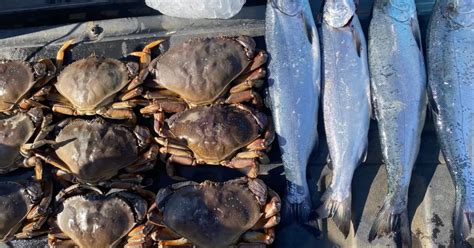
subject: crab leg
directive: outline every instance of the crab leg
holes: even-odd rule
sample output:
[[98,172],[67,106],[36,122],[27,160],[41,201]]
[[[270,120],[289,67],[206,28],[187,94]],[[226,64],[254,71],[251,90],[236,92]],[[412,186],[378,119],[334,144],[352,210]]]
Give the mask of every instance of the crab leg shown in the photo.
[[150,102],[146,100],[136,99],[132,99],[132,100],[117,102],[113,103],[112,106],[113,109],[129,109],[138,106],[147,106],[149,103]]
[[233,168],[237,169],[250,178],[256,178],[258,174],[259,168],[259,166],[255,159],[247,158],[234,158],[230,161],[223,161],[222,160],[221,165],[231,168]]
[[154,125],[154,131],[158,134],[162,135],[163,134],[162,129],[164,125],[165,117],[165,116],[164,112],[160,112],[153,114],[154,121],[153,119]]
[[142,96],[146,99],[174,99],[178,100],[179,99],[179,95],[169,90],[165,89],[158,89],[160,90],[146,91]]
[[260,151],[256,150],[248,150],[250,151],[246,151],[238,153],[234,156],[237,158],[258,158],[261,164],[267,164],[271,161],[270,160],[265,152]]
[[30,98],[21,100],[19,104],[18,105],[20,108],[25,110],[29,109],[33,107],[37,107],[48,108],[48,107],[38,102],[45,100],[47,94],[51,91],[52,87],[52,85],[46,85],[33,94]]
[[252,90],[247,90],[245,91],[239,92],[231,94],[225,101],[226,103],[231,104],[240,103],[250,101],[259,108],[263,107],[263,101],[260,95]]
[[278,194],[274,191],[270,189],[269,188],[268,193],[269,197],[271,197],[269,202],[266,204],[264,212],[265,212],[264,218],[268,218],[272,216],[274,216],[280,212],[281,206],[281,200]]
[[66,237],[66,235],[62,234],[49,234],[48,237],[48,243],[49,247],[76,247],[77,245],[70,239],[62,239]]
[[142,68],[145,68],[151,61],[151,49],[157,46],[163,42],[164,41],[166,41],[163,39],[159,39],[147,44],[142,50],[141,52],[133,52],[129,54],[131,55],[140,57],[140,61]]
[[192,242],[191,244],[186,238],[178,238],[180,239],[170,240],[166,240],[158,241],[158,246],[159,248],[163,247],[172,246],[192,246]]
[[268,59],[268,55],[265,51],[261,50],[257,52],[257,53],[254,57],[251,64],[247,67],[246,71],[253,71],[261,67],[266,63]]
[[243,234],[242,236],[242,240],[243,240],[246,242],[258,243],[262,243],[268,245],[270,245],[274,240],[274,232],[272,229],[268,229],[267,232],[268,233],[264,233],[253,231],[249,231]]
[[127,242],[124,247],[128,248],[131,247],[150,247],[152,242],[153,242],[149,234],[152,232],[154,227],[148,222],[146,223],[138,226],[131,230],[127,236],[128,236]]
[[137,87],[133,89],[124,93],[117,98],[121,101],[126,101],[142,95],[143,91],[143,88],[141,87]]
[[170,100],[162,101],[157,100],[159,99],[154,99],[152,103],[145,107],[141,109],[140,108],[140,113],[146,115],[152,114],[163,111],[169,113],[175,113],[184,111],[188,106],[185,102],[177,101],[168,101]]
[[264,82],[263,79],[264,78],[266,74],[266,70],[262,68],[257,69],[246,74],[244,74],[240,76],[235,80],[234,79],[235,86],[234,86],[230,89],[230,93],[235,93],[250,89],[251,88],[258,88],[262,86]]
[[67,115],[79,115],[75,109],[70,106],[69,106],[65,104],[57,103],[58,104],[54,104],[52,108],[52,111],[55,112]]
[[154,41],[146,45],[141,52],[134,52],[130,53],[130,55],[140,57],[140,72],[139,72],[137,77],[132,80],[131,81],[128,85],[126,89],[131,90],[142,84],[144,80],[148,74],[148,65],[150,64],[151,60],[151,49],[157,46],[162,43],[165,39],[161,39]]
[[138,160],[133,163],[132,165],[128,166],[125,170],[130,173],[134,173],[141,172],[152,169],[154,167],[154,163],[150,163],[157,159],[159,153],[159,149],[158,145],[151,145],[151,147],[144,153],[139,156]]
[[49,206],[51,202],[52,198],[52,183],[45,181],[41,181],[43,192],[43,197],[40,202],[31,209],[27,215],[26,219],[31,222],[23,227],[22,232],[15,235],[16,238],[21,239],[25,238],[29,238],[47,233],[49,230],[38,230],[43,226],[47,219],[47,215],[49,212]]
[[114,109],[111,107],[104,107],[106,108],[98,109],[96,113],[106,118],[113,119],[124,120],[122,119],[134,120],[137,118],[136,117],[134,113],[131,109]]
[[57,70],[60,70],[62,67],[64,59],[65,51],[71,46],[72,46],[75,40],[73,39],[69,39],[71,40],[66,41],[61,47],[58,51],[56,57],[56,66]]
[[44,100],[44,96],[48,94],[52,87],[51,85],[44,86],[55,76],[56,68],[52,61],[48,59],[43,59],[33,65],[35,72],[35,78],[38,78],[34,83],[34,88],[39,89],[38,91],[33,94],[30,98],[26,99],[22,99],[18,104],[19,107],[24,110],[29,109],[34,106],[47,108],[47,107],[39,103],[40,100]]
[[45,154],[39,151],[35,151],[34,156],[35,156],[50,164],[59,169],[66,172],[70,173],[70,170],[68,169],[66,164],[64,164],[64,162],[59,159]]

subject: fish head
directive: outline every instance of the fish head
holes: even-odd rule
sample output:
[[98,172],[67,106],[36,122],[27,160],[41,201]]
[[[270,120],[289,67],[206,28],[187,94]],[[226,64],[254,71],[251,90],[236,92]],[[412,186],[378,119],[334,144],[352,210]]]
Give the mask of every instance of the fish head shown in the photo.
[[356,5],[353,0],[340,0],[342,1],[334,0],[327,0],[324,6],[323,17],[325,22],[331,26],[336,28],[340,28],[348,24],[351,19],[355,13],[356,9]]
[[417,16],[416,10],[416,6],[414,0],[381,0],[385,2],[383,6],[383,11],[396,20],[400,22],[411,22],[411,20]]
[[473,26],[474,24],[474,1],[456,0],[448,0],[447,5],[445,8],[444,15],[453,22],[458,25],[465,27]]
[[302,12],[304,6],[303,1],[304,0],[270,0],[271,4],[271,6],[284,14],[292,16],[294,16]]

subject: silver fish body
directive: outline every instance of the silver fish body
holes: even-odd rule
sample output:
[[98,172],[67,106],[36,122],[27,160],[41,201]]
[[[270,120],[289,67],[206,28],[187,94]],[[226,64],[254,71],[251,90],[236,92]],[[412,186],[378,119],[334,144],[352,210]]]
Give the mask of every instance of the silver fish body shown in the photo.
[[428,79],[431,96],[430,101],[440,145],[454,182],[456,190],[456,206],[454,216],[454,235],[457,248],[462,246],[463,242],[473,237],[474,205],[474,65],[474,1],[462,0],[437,0],[429,25],[427,43]]
[[376,117],[378,124],[384,162],[387,170],[388,191],[383,206],[379,212],[370,231],[369,238],[370,242],[377,237],[394,233],[401,238],[403,248],[411,245],[411,234],[407,211],[408,191],[412,170],[418,154],[421,134],[425,119],[426,111],[426,74],[421,45],[421,41],[414,0],[375,0],[373,15],[369,29],[369,62],[373,100]]
[[321,40],[322,38],[322,67],[324,72],[322,76],[322,100],[325,130],[328,144],[331,167],[332,179],[322,198],[323,204],[318,208],[317,213],[320,218],[332,217],[334,221],[346,237],[349,233],[351,217],[351,184],[354,172],[357,167],[364,158],[367,147],[370,121],[370,80],[368,66],[367,47],[363,31],[355,11],[355,3],[351,0],[327,0],[324,7]]
[[267,50],[270,56],[268,67],[269,75],[269,104],[271,108],[283,162],[287,184],[287,191],[284,200],[284,216],[287,220],[296,218],[300,221],[305,221],[309,215],[311,204],[306,175],[306,170],[309,157],[317,140],[317,118],[320,89],[320,66],[319,43],[317,31],[308,0],[268,0],[266,15],[266,40]]

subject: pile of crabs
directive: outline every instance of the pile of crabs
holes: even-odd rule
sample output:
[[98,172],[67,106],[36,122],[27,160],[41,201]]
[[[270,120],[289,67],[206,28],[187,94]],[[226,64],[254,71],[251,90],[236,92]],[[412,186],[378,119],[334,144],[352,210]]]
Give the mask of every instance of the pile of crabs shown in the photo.
[[[44,59],[34,62],[3,60],[0,64],[0,241],[28,238],[47,234],[50,247],[74,246],[85,247],[162,247],[185,246],[212,247],[264,247],[273,242],[275,226],[279,223],[280,197],[257,177],[260,164],[269,162],[267,155],[274,137],[271,121],[264,112],[264,105],[258,91],[264,84],[266,56],[264,51],[256,49],[255,41],[249,36],[192,39],[172,47],[156,58],[152,58],[151,50],[163,41],[158,40],[148,44],[143,49],[122,60],[93,56],[66,63],[65,54],[74,44],[73,39],[67,42],[58,50],[56,60]],[[225,182],[204,181],[200,183],[189,181],[176,173],[176,165],[186,166],[217,165],[235,169],[245,175]],[[169,176],[178,181],[155,192],[149,189],[150,181],[145,179],[146,173],[158,166],[164,168]]]

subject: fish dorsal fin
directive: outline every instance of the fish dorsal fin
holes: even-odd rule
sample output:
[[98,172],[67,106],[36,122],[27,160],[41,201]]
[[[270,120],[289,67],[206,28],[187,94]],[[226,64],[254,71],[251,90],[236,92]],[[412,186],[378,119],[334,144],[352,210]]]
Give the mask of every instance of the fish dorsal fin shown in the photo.
[[345,26],[349,24],[354,15],[355,15],[356,7],[355,3],[351,0],[327,0],[324,6],[323,16],[324,21],[329,25],[335,28],[340,28]]
[[421,53],[422,51],[422,46],[421,33],[419,27],[418,21],[416,17],[414,17],[413,19],[412,17],[410,24],[411,22],[411,28],[413,35],[414,38],[417,44],[420,51]]
[[295,16],[302,12],[303,6],[303,4],[301,0],[269,0],[273,8],[276,9],[282,13],[289,16]]

